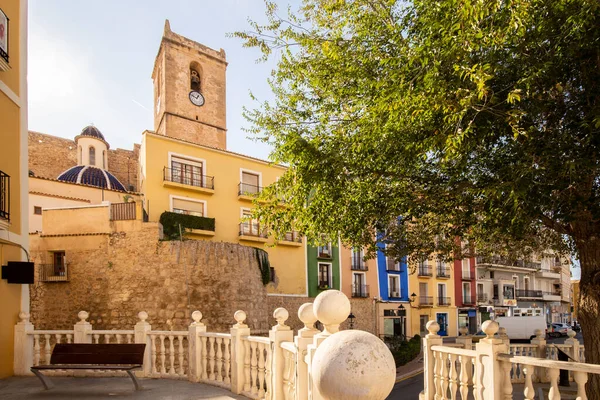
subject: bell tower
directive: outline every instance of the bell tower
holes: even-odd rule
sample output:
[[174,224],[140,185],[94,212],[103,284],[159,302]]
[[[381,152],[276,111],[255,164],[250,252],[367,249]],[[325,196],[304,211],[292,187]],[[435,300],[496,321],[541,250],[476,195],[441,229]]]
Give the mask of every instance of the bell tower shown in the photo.
[[162,39],[152,74],[154,86],[154,131],[159,134],[221,149],[226,149],[226,57],[223,49],[217,51],[175,33],[171,31],[169,21],[166,20]]

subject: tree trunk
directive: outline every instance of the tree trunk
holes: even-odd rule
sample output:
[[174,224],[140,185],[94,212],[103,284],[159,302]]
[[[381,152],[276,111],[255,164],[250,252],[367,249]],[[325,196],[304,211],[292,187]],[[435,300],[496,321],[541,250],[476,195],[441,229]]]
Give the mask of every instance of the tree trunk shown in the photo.
[[[578,319],[581,325],[584,341],[586,363],[596,364],[600,364],[600,241],[594,234],[587,237],[580,239],[575,238],[578,251],[581,268],[581,272],[579,306]],[[589,374],[589,379],[585,389],[589,400],[600,400],[600,375],[594,374]]]

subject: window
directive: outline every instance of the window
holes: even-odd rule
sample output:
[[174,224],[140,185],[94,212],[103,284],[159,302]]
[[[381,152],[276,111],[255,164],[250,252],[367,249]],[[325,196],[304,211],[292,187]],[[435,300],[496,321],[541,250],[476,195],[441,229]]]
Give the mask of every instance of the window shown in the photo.
[[503,288],[503,297],[506,299],[515,299],[514,285],[504,285]]
[[260,191],[260,176],[259,174],[246,171],[241,171],[240,195],[245,193],[250,194],[258,194]]
[[187,159],[178,157],[171,157],[171,181],[193,186],[204,187],[203,180],[203,172],[204,166],[202,162]]
[[463,303],[470,304],[472,303],[471,292],[471,283],[469,282],[463,282],[462,287]]
[[494,299],[498,299],[499,297],[499,289],[497,284],[494,284],[493,287],[493,297]]
[[494,279],[495,275],[494,271],[490,271],[490,279]]
[[367,289],[366,282],[366,275],[363,273],[353,273],[352,282],[353,280],[352,293],[352,297],[361,297],[365,298],[369,296]]
[[389,293],[389,297],[398,298],[400,297],[400,293],[399,278],[397,275],[389,275],[388,277]]
[[243,219],[241,232],[245,235],[256,236],[260,236],[261,231],[259,221],[256,219],[252,218],[252,210],[248,209],[242,209],[242,219]]
[[95,158],[95,148],[92,146],[90,146],[89,149],[89,165],[94,166],[96,165]]
[[34,206],[34,214],[37,215],[42,215],[42,207],[38,206]]
[[317,253],[317,257],[320,258],[332,258],[331,242],[326,244],[321,246],[318,246]]
[[438,301],[440,306],[446,306],[450,304],[450,299],[451,298],[447,297],[446,286],[445,284],[438,284]]
[[462,277],[466,279],[470,279],[471,276],[470,265],[469,259],[463,259],[462,262]]
[[172,198],[172,212],[177,213],[188,215],[192,215],[202,217],[205,215],[205,202],[190,200],[192,199]]
[[331,273],[331,264],[325,263],[318,263],[318,285],[319,289],[328,289],[332,287],[331,276],[330,271]]
[[197,65],[197,63],[193,63],[191,67],[190,68],[190,90],[196,91],[199,92],[201,91],[201,86],[199,69]]
[[54,276],[64,276],[65,274],[66,267],[65,256],[65,252],[63,251],[57,251],[52,253],[53,259]]

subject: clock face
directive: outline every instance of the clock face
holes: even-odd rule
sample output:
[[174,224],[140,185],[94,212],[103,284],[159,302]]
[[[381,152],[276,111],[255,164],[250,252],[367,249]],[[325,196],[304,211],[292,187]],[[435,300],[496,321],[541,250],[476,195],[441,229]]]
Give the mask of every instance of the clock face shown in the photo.
[[189,94],[189,98],[192,103],[197,106],[201,106],[204,105],[205,100],[202,94],[196,91],[191,91]]

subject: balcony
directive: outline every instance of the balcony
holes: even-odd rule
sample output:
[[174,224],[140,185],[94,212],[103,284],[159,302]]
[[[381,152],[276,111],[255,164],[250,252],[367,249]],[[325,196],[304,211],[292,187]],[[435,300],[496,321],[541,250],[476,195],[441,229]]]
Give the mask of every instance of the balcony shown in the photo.
[[332,250],[330,246],[319,246],[317,249],[317,258],[326,259],[332,259]]
[[468,269],[462,269],[461,272],[461,279],[464,280],[474,280],[475,278],[470,268]]
[[537,270],[541,268],[541,263],[537,262],[533,262],[527,261],[521,259],[515,260],[510,260],[506,258],[496,256],[488,257],[484,257],[480,256],[476,258],[477,266],[495,266],[515,268],[519,268],[532,269]]
[[386,260],[386,270],[389,271],[396,272],[400,272],[400,263],[398,262],[394,259],[390,257],[387,257]]
[[561,277],[560,271],[556,272],[554,270],[546,269],[541,269],[535,272],[536,277],[546,279],[560,279]]
[[266,229],[262,227],[258,223],[254,222],[244,222],[239,224],[239,239],[244,240],[262,242],[266,242],[268,239],[268,235]]
[[246,183],[239,183],[238,188],[238,199],[252,201],[256,196],[262,192],[263,188],[259,186]]
[[433,297],[431,296],[419,296],[419,306],[424,307],[433,307]]
[[163,172],[163,186],[180,188],[208,194],[214,194],[214,177],[210,176],[189,174],[178,169],[173,169],[164,167]]
[[39,282],[69,282],[68,266],[66,263],[62,265],[46,264],[39,264]]
[[480,303],[487,303],[489,297],[487,293],[477,293],[477,302]]
[[290,231],[292,232],[286,232],[283,238],[279,243],[280,245],[295,246],[300,247],[302,244],[302,236],[299,232],[295,231]]
[[355,298],[368,298],[369,296],[369,286],[367,285],[361,285],[353,284],[352,287],[352,297]]
[[463,299],[462,303],[465,305],[473,305],[475,304],[474,297],[469,294],[470,295],[465,295],[463,292]]
[[1,171],[0,172],[0,219],[5,220],[6,222],[10,221],[10,176]]
[[449,306],[451,303],[451,298],[449,297],[439,297],[438,300],[438,306]]
[[442,278],[446,279],[450,278],[450,268],[446,266],[442,265],[443,266],[438,265],[436,268],[436,277],[438,278]]
[[389,293],[388,297],[392,299],[400,299],[401,297],[401,293],[400,291],[390,290]]
[[543,297],[542,292],[541,290],[523,290],[517,289],[516,292],[516,297],[519,298],[536,298],[540,299]]
[[418,270],[418,276],[421,277],[431,277],[432,275],[431,267],[424,265],[419,265]]
[[356,271],[368,271],[368,268],[366,264],[360,256],[352,256],[351,259],[351,270]]
[[318,290],[325,290],[332,289],[334,288],[333,283],[333,278],[328,278],[330,279],[326,279],[322,280],[320,279],[318,280],[318,284],[317,286]]
[[561,292],[559,291],[555,291],[553,292],[542,292],[542,299],[545,301],[561,301]]

